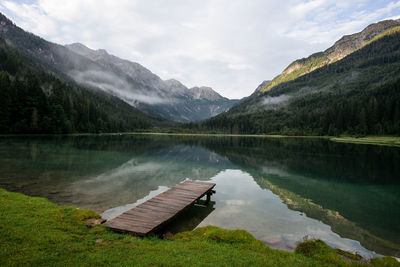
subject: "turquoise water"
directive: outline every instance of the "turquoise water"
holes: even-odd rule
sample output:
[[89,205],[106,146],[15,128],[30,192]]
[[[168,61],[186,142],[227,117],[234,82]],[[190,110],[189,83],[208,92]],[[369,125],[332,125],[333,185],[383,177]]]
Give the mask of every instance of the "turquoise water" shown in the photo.
[[196,206],[191,208],[166,227],[165,231],[177,232],[201,226],[214,225],[230,229],[245,229],[273,248],[292,250],[298,242],[306,238],[320,238],[332,246],[348,250],[369,257],[379,254],[400,256],[400,248],[400,148],[336,143],[323,139],[226,137],[197,137],[138,135],[114,135],[107,136],[43,137],[1,137],[0,142],[0,187],[33,196],[45,197],[56,203],[92,209],[100,213],[106,218],[111,218],[186,179],[215,182],[217,192],[212,198],[213,202],[208,207]]

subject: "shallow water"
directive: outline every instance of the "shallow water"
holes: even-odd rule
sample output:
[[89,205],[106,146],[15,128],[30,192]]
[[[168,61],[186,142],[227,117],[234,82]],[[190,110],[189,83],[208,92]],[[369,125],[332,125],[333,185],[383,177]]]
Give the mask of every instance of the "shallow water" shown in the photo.
[[225,137],[199,137],[132,135],[112,136],[41,137],[1,137],[0,142],[0,187],[33,196],[45,197],[56,203],[92,209],[103,214],[107,218],[111,218],[186,179],[216,182],[216,194],[212,196],[213,203],[207,207],[194,206],[177,218],[166,230],[174,233],[200,226],[214,225],[230,229],[245,229],[264,242],[275,248],[291,250],[304,238],[320,238],[332,246],[348,250],[369,257],[379,254],[400,256],[400,166],[400,148],[335,143],[324,139]]

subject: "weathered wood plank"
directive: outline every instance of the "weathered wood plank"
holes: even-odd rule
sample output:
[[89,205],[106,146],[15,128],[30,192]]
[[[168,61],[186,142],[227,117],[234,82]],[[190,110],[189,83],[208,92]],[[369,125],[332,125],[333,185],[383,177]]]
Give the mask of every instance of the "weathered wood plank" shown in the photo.
[[198,197],[198,193],[196,194],[190,194],[184,193],[177,191],[172,191],[167,194],[163,194],[155,197],[160,197],[174,199],[181,199],[185,201],[188,199],[190,199]]
[[160,219],[156,219],[147,217],[136,216],[138,215],[122,214],[120,218],[126,219],[128,220],[132,220],[139,221],[147,223],[160,223],[164,220]]
[[126,224],[114,222],[111,224],[106,226],[114,230],[121,232],[134,232],[140,234],[144,234],[148,233],[149,229],[140,226],[136,226],[131,224]]
[[174,212],[172,211],[166,211],[168,210],[154,208],[150,206],[144,206],[140,207],[136,207],[137,210],[142,211],[149,211],[151,210],[153,212],[160,212],[166,214],[174,214]]
[[182,209],[185,205],[185,203],[181,202],[177,202],[169,200],[161,201],[163,200],[157,199],[152,199],[148,201],[149,203],[160,206],[170,206],[178,209]]
[[123,232],[130,232],[139,235],[145,235],[155,230],[178,214],[184,209],[195,202],[202,197],[206,195],[211,195],[216,184],[210,183],[189,181],[185,181],[141,204],[111,220],[107,221],[104,225],[116,231]]
[[180,201],[186,203],[189,201],[192,201],[198,197],[192,196],[193,197],[186,196],[182,196],[178,194],[176,194],[174,199],[173,197],[172,199],[172,195],[170,196],[160,196],[154,197],[155,199],[166,200],[164,201],[175,199],[173,200]]

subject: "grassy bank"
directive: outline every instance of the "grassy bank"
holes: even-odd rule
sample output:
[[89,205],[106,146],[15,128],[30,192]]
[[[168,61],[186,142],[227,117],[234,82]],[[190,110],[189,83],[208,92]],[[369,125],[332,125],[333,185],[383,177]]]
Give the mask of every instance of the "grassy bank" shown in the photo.
[[400,146],[400,136],[368,136],[362,137],[342,136],[338,137],[328,136],[318,136],[306,135],[302,136],[288,135],[279,135],[257,134],[235,134],[213,133],[193,133],[155,132],[138,132],[136,133],[124,133],[127,134],[150,135],[190,136],[194,136],[217,137],[247,137],[270,138],[313,138],[328,139],[332,141],[339,142],[347,143],[366,144],[380,145],[393,146]]
[[[105,136],[126,135],[138,135],[181,136],[218,137],[246,137],[269,138],[313,138],[328,139],[335,142],[363,144],[383,145],[388,146],[395,146],[400,147],[400,137],[396,136],[368,136],[362,137],[342,136],[338,137],[328,136],[317,136],[307,135],[303,136],[281,135],[255,134],[237,134],[215,133],[189,133],[181,132],[183,133],[175,132],[148,132],[145,131],[141,132],[132,132],[110,133],[102,133],[98,134],[88,133],[66,134],[62,134],[57,136]],[[9,134],[5,135],[0,133],[0,137],[4,137],[25,136],[29,137],[32,136],[50,136],[45,134]],[[50,135],[52,136],[56,136],[58,135]]]
[[117,135],[121,134],[136,135],[153,135],[176,136],[188,136],[221,137],[246,137],[269,138],[313,138],[328,139],[335,142],[349,143],[362,144],[383,145],[388,146],[395,146],[400,147],[400,137],[396,136],[371,136],[359,137],[343,136],[339,137],[327,136],[300,136],[278,135],[256,134],[235,134],[213,133],[194,133],[154,132],[129,132],[131,133],[103,134],[100,135]]
[[297,252],[292,253],[271,249],[245,231],[230,231],[214,227],[200,228],[194,231],[181,233],[168,240],[162,240],[154,237],[141,239],[133,236],[114,233],[101,226],[90,228],[86,226],[86,219],[100,216],[93,212],[78,209],[71,207],[62,207],[52,203],[45,199],[29,197],[21,194],[8,192],[0,188],[0,266],[16,265],[43,266],[122,265],[127,266],[131,265],[150,266],[158,265],[189,266],[197,265],[228,266],[236,265],[245,266],[391,266],[400,266],[395,259],[389,257],[374,259],[369,263],[351,262],[358,258],[330,248],[321,241],[308,241],[299,245]]
[[147,132],[143,133],[130,133],[133,134],[158,135],[188,136],[202,136],[225,137],[247,137],[270,138],[315,138],[328,139],[335,142],[363,144],[381,145],[388,146],[395,146],[400,147],[400,137],[396,136],[371,136],[359,137],[343,136],[339,137],[325,136],[299,136],[279,135],[243,134],[227,134],[195,133],[170,133]]
[[343,137],[331,138],[330,140],[338,142],[352,143],[359,144],[367,144],[378,145],[393,146],[400,147],[400,137],[392,136],[365,136],[367,137],[362,137],[358,138],[354,137]]

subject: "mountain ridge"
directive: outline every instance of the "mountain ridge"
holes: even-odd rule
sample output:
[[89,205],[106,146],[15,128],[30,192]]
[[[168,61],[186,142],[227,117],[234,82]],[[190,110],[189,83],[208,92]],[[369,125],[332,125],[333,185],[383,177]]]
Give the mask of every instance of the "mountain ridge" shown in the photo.
[[[116,69],[120,72],[126,75],[140,85],[136,90],[140,92],[142,96],[128,97],[121,97],[132,105],[150,114],[153,114],[170,119],[184,122],[202,120],[211,117],[227,110],[237,102],[237,100],[231,100],[221,96],[210,87],[201,87],[204,89],[196,89],[192,90],[188,88],[179,81],[174,79],[163,80],[158,76],[138,63],[123,59],[110,54],[104,49],[95,50],[91,49],[80,43],[75,43],[64,46],[72,51],[88,58],[108,69]],[[120,83],[126,86],[127,82]],[[201,103],[197,102],[201,99],[203,100]]]
[[223,99],[227,99],[226,97],[222,97],[220,94],[215,91],[210,87],[203,86],[197,87],[199,86],[196,86],[189,89],[193,95],[194,99],[204,99],[212,101],[220,100]]
[[[263,134],[308,135],[335,135],[346,134],[355,135],[376,134],[400,134],[400,26],[394,26],[378,34],[351,53],[339,60],[315,69],[308,73],[276,85],[269,90],[257,94],[257,91],[226,112],[199,124],[197,129],[238,134]],[[320,56],[313,54],[308,58]]]
[[0,35],[9,43],[27,53],[47,68],[66,79],[71,80],[90,90],[99,90],[117,97],[123,100],[132,106],[151,116],[164,118],[180,122],[186,122],[202,120],[218,114],[227,110],[235,104],[238,100],[221,99],[217,101],[199,101],[193,98],[192,94],[188,88],[181,84],[161,80],[158,76],[138,63],[125,60],[109,54],[104,50],[93,50],[77,45],[73,49],[61,45],[49,42],[42,38],[21,29],[0,12]]
[[74,82],[45,67],[28,53],[14,46],[0,36],[0,99],[0,133],[5,134],[54,134],[77,133],[94,133],[128,131],[134,131],[140,129],[150,129],[156,126],[173,125],[164,119],[150,117],[119,99],[101,92],[84,89]]
[[306,58],[298,59],[294,61],[289,65],[265,87],[260,90],[261,92],[265,92],[271,89],[275,86],[283,82],[289,81],[313,71],[321,67],[341,59],[360,48],[365,44],[380,34],[390,29],[400,25],[400,19],[395,20],[386,20],[375,23],[369,25],[360,32],[348,35],[345,35],[338,40],[333,45],[322,52],[318,52],[311,55]]

